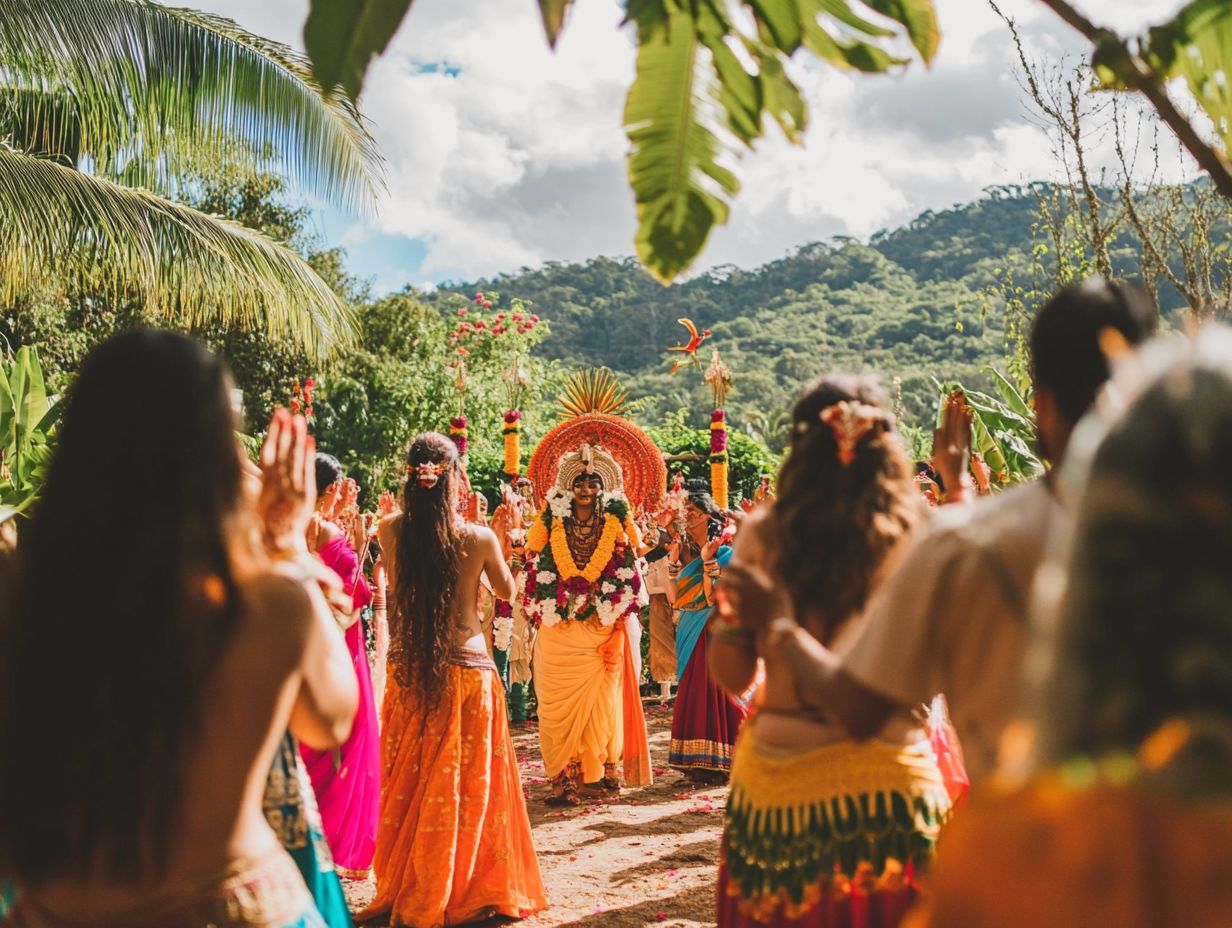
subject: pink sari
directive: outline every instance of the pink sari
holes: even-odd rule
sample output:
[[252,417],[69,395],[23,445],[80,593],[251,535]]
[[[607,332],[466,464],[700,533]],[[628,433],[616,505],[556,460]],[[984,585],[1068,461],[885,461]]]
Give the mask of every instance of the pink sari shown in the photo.
[[[370,671],[363,637],[362,622],[356,621],[344,634],[352,657],[359,686],[359,706],[351,734],[339,750],[320,752],[301,745],[300,749],[311,779],[321,816],[324,833],[340,875],[352,879],[366,879],[374,855],[380,796],[380,744]],[[357,609],[370,603],[372,594],[360,568],[358,556],[345,537],[339,534],[316,551],[321,560],[340,576]]]

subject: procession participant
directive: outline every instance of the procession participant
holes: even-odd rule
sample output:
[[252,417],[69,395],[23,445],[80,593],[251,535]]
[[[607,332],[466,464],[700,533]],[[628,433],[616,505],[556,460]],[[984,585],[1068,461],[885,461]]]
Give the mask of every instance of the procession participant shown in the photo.
[[[733,553],[724,536],[725,516],[705,488],[704,480],[688,488],[685,506],[685,537],[673,543],[669,557],[669,567],[678,622],[676,632],[677,674],[680,682],[673,712],[668,764],[684,771],[689,779],[700,783],[726,781],[731,768],[732,750],[748,709],[738,700],[742,693],[727,695],[711,677],[707,660],[709,633],[706,628],[714,609],[715,595],[723,569]],[[687,545],[688,556],[682,556],[683,545]]]
[[[339,875],[350,880],[366,880],[374,853],[380,790],[380,763],[379,732],[369,663],[360,614],[373,598],[351,537],[364,534],[356,503],[358,485],[346,479],[339,461],[331,455],[317,453],[314,474],[318,491],[317,506],[307,532],[309,546],[320,560],[340,577],[347,600],[336,614],[344,631],[359,688],[360,704],[348,740],[337,751],[317,751],[301,745],[301,753],[312,784],[324,832]],[[354,532],[354,522],[358,522],[362,531]]]
[[[157,925],[161,928],[319,926],[321,921],[300,874],[262,815],[261,799],[271,759],[287,727],[306,743],[326,749],[346,740],[357,705],[357,688],[343,639],[317,586],[303,581],[299,566],[271,560],[310,558],[303,536],[313,507],[312,447],[303,418],[276,412],[262,454],[263,482],[255,514],[243,497],[229,378],[222,361],[185,336],[138,329],[115,336],[91,352],[70,392],[37,516],[23,528],[15,605],[0,623],[0,872],[15,877],[21,894],[9,922],[16,926]],[[46,647],[46,622],[60,634],[55,648]]]
[[[973,783],[993,768],[1001,735],[1016,709],[1028,639],[1027,606],[1051,521],[1064,520],[1071,500],[1056,498],[1055,467],[1062,464],[1073,429],[1091,407],[1110,373],[1101,342],[1111,331],[1129,347],[1141,343],[1155,331],[1159,313],[1141,289],[1125,282],[1092,279],[1060,289],[1035,315],[1030,338],[1036,426],[1042,449],[1054,466],[1045,477],[967,506],[945,507],[928,531],[922,532],[870,607],[869,619],[839,653],[822,646],[802,629],[784,637],[784,651],[800,681],[800,699],[839,722],[854,738],[870,737],[893,717],[909,718],[915,706],[940,691],[946,694]],[[794,608],[765,574],[734,569],[726,577],[725,590],[740,600],[741,622],[762,629],[775,617],[791,617]]]
[[666,702],[671,696],[672,686],[677,680],[673,595],[673,590],[669,573],[669,551],[670,537],[656,524],[652,522],[650,528],[656,543],[647,556],[646,587],[649,598],[649,668],[651,679],[660,685],[660,702]]
[[507,635],[509,700],[511,719],[515,722],[525,722],[527,718],[527,688],[531,681],[534,628],[528,620],[524,604],[525,576],[524,570],[526,525],[533,517],[532,485],[525,476],[515,477],[502,493],[502,502],[493,514],[491,528],[501,542],[503,552],[518,583],[517,595],[510,601],[500,601],[497,605],[498,621],[508,622],[508,628],[501,633]]
[[1006,742],[1025,748],[1022,765],[989,781],[945,834],[924,911],[912,914],[912,928],[947,928],[1111,925],[1138,928],[1166,925],[1211,928],[1227,925],[1232,907],[1232,704],[1232,592],[1227,568],[1232,547],[1232,483],[1227,466],[1232,432],[1232,333],[1223,327],[1203,330],[1191,344],[1157,345],[1137,370],[1127,369],[1114,383],[1118,397],[1136,396],[1095,450],[1088,477],[1079,484],[1075,529],[1068,544],[1055,547],[1040,574],[1039,644],[1027,702],[1028,718]]
[[476,604],[483,573],[498,597],[513,597],[515,584],[494,534],[485,526],[463,521],[457,507],[461,471],[456,444],[442,434],[426,433],[414,438],[409,450],[402,512],[383,518],[378,531],[390,578],[390,668],[382,716],[383,784],[375,861],[376,897],[357,918],[385,917],[397,927],[455,924],[497,916],[523,918],[546,907],[546,901],[507,720],[504,691],[486,647]]
[[557,489],[548,495],[548,504],[530,529],[527,540],[526,604],[529,615],[539,625],[534,658],[541,750],[556,802],[575,804],[582,798],[597,798],[620,791],[619,765],[623,763],[625,781],[634,786],[650,782],[649,754],[627,619],[640,609],[640,584],[634,563],[639,542],[626,500],[618,494],[622,486],[619,464],[601,448],[584,445],[560,461]]
[[533,662],[544,764],[553,786],[550,802],[572,804],[619,793],[621,766],[625,785],[648,785],[652,779],[647,736],[634,655],[641,643],[632,637],[629,617],[640,612],[646,597],[635,562],[642,544],[632,518],[634,510],[654,511],[662,504],[666,488],[666,471],[661,453],[643,431],[620,415],[620,390],[607,378],[584,372],[566,386],[565,418],[545,434],[534,450],[527,471],[537,498],[547,501],[527,535],[525,602],[529,619],[538,626]]
[[[710,624],[712,674],[729,693],[740,693],[753,681],[760,659],[764,664],[764,682],[735,748],[720,860],[718,918],[720,926],[803,925],[833,928],[874,925],[893,928],[917,892],[915,869],[927,859],[952,802],[927,736],[911,725],[887,729],[870,741],[854,742],[827,715],[802,700],[793,666],[778,652],[774,635],[756,636],[736,623],[720,586],[720,615]],[[777,500],[748,516],[736,541],[733,565],[760,566],[796,608],[802,631],[831,648],[858,631],[873,589],[899,555],[922,510],[886,395],[871,377],[836,374],[808,386],[793,408],[790,448],[779,479]]]

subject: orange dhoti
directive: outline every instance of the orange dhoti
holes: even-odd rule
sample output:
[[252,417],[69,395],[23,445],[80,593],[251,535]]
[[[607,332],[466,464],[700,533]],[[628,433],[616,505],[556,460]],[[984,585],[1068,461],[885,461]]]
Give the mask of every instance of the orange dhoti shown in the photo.
[[608,627],[593,620],[564,622],[539,629],[534,648],[534,683],[539,704],[539,729],[541,750],[547,775],[555,778],[573,762],[580,764],[584,782],[593,783],[605,776],[604,764],[623,764],[624,780],[629,785],[647,785],[652,781],[644,716],[628,633],[623,619]]
[[391,924],[420,928],[465,922],[496,915],[522,918],[546,907],[545,892],[537,862],[516,759],[508,728],[503,687],[487,654],[464,652],[448,668],[448,684],[436,708],[425,707],[416,693],[400,688],[391,672],[383,707],[383,780],[374,865],[377,896],[356,920],[388,915]]

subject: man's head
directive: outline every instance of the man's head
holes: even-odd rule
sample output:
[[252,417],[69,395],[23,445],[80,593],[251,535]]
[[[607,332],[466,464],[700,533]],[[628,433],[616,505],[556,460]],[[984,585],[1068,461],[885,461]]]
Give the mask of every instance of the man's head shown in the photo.
[[1109,365],[1101,345],[1101,334],[1112,329],[1131,346],[1137,346],[1155,334],[1159,313],[1146,293],[1138,285],[1095,277],[1060,289],[1036,314],[1030,337],[1037,431],[1045,455],[1055,463],[1063,457],[1071,431],[1090,408],[1109,375]]

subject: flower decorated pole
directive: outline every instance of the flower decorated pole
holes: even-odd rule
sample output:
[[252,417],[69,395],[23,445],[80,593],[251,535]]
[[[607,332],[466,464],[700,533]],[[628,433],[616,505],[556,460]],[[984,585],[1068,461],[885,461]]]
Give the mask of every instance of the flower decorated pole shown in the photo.
[[508,408],[503,417],[504,463],[503,471],[506,476],[512,479],[520,474],[521,466],[521,447],[522,415],[520,408],[523,395],[530,382],[529,371],[522,365],[520,357],[515,359],[513,365],[501,375],[505,388]]
[[713,353],[711,361],[705,372],[705,378],[712,390],[715,408],[712,413],[710,427],[710,450],[709,461],[711,472],[711,493],[717,505],[724,509],[729,508],[729,469],[727,424],[724,406],[727,394],[732,384],[731,368],[722,361],[717,348]]

